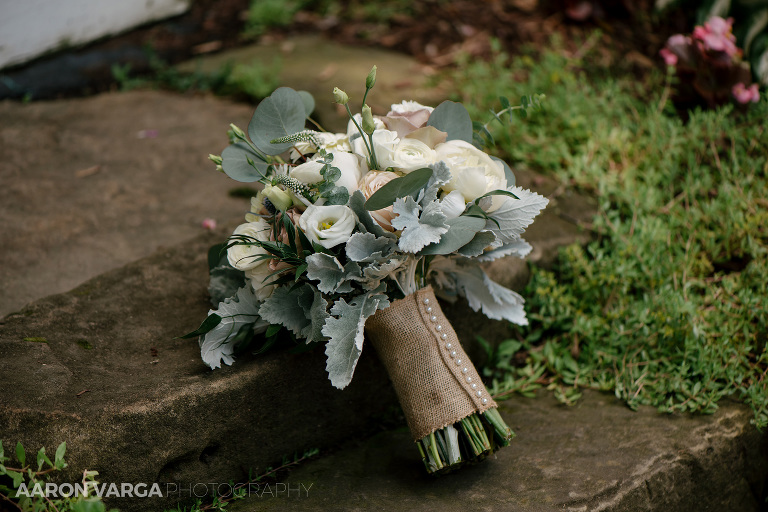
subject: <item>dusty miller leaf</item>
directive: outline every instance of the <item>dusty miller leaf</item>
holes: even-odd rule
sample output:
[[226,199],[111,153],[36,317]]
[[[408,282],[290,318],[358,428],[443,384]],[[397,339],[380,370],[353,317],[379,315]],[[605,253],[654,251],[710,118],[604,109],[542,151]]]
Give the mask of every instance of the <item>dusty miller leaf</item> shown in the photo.
[[235,346],[234,339],[242,327],[248,324],[254,324],[254,332],[259,332],[264,330],[268,324],[259,316],[260,301],[256,298],[250,285],[246,285],[237,291],[234,297],[230,298],[219,304],[218,309],[209,311],[209,315],[215,314],[221,317],[221,321],[211,330],[199,339],[202,360],[213,369],[220,367],[222,362],[230,366],[234,361],[234,355]]
[[532,223],[534,218],[548,203],[548,199],[540,195],[520,187],[511,187],[506,189],[516,195],[519,199],[505,197],[501,207],[490,214],[485,229],[494,233],[501,242],[508,243],[517,240],[528,226]]
[[353,211],[357,217],[359,229],[363,232],[372,233],[380,237],[386,237],[396,239],[396,235],[395,234],[385,230],[374,220],[364,205],[366,200],[363,194],[358,190],[351,195],[348,205]]
[[356,365],[362,350],[365,320],[379,310],[389,306],[389,301],[383,293],[385,287],[381,286],[375,289],[354,297],[348,303],[342,298],[338,299],[331,309],[331,316],[326,321],[321,333],[330,339],[326,346],[327,363],[326,368],[333,386],[342,389],[350,383]]
[[263,319],[272,324],[280,324],[287,328],[299,337],[303,337],[303,332],[311,323],[305,312],[311,307],[314,299],[313,286],[306,284],[293,290],[291,285],[281,286],[275,289],[271,296],[266,299],[260,307],[258,312]]
[[445,222],[446,218],[436,200],[428,204],[419,215],[420,206],[410,197],[396,199],[392,212],[398,215],[391,223],[394,228],[402,231],[398,245],[402,251],[416,253],[428,245],[439,241],[443,233],[447,232],[449,227]]
[[345,245],[346,254],[349,259],[356,262],[369,262],[388,257],[392,252],[396,250],[397,245],[393,239],[386,237],[377,237],[371,233],[361,233],[359,232],[352,235]]
[[313,299],[310,306],[304,311],[310,323],[303,330],[301,336],[306,338],[306,343],[317,342],[323,340],[322,329],[325,322],[329,317],[327,310],[327,302],[322,296],[319,290],[313,289]]
[[519,238],[514,241],[487,252],[477,259],[483,262],[488,261],[492,261],[499,258],[507,256],[512,256],[520,258],[523,258],[531,252],[532,248],[530,244],[522,238]]
[[[485,219],[468,216],[460,216],[446,221],[449,228],[442,236],[436,244],[429,245],[422,250],[420,254],[429,255],[444,255],[453,253],[471,242],[475,236],[485,225]],[[491,233],[492,240],[495,238]]]

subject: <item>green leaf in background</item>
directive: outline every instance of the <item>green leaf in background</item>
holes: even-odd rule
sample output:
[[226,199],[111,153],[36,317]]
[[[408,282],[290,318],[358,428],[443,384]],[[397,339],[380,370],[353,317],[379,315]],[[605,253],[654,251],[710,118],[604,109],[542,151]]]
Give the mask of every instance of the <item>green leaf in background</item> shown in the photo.
[[267,155],[277,155],[289,149],[294,144],[289,142],[274,144],[270,143],[275,139],[291,135],[304,129],[305,122],[307,115],[304,102],[301,95],[291,88],[281,87],[276,90],[267,98],[259,104],[248,126],[248,135],[256,147]]
[[447,140],[462,140],[472,144],[473,140],[473,125],[469,114],[465,107],[460,103],[449,101],[445,101],[433,110],[427,122],[427,126],[433,126],[439,130],[447,133]]
[[433,173],[432,169],[427,168],[423,168],[411,172],[402,177],[394,179],[382,187],[365,202],[365,209],[369,211],[375,211],[393,205],[396,199],[408,196],[415,197],[418,192],[427,184]]
[[21,442],[19,441],[16,446],[16,456],[21,465],[21,467],[24,467],[26,463],[26,456],[25,451]]
[[221,155],[222,161],[222,167],[225,173],[234,180],[247,183],[258,181],[267,173],[268,164],[261,159],[248,145],[242,142],[237,142],[224,149]]
[[511,187],[515,186],[516,182],[516,178],[512,170],[508,164],[502,159],[491,155],[491,157],[494,161],[502,163],[504,170],[505,176],[507,183],[507,187]]
[[[438,242],[427,246],[419,252],[420,255],[441,255],[450,254],[456,251],[472,241],[476,234],[485,227],[486,220],[482,218],[466,216],[460,216],[455,218],[447,220],[446,223],[449,227],[448,231],[444,233]],[[493,234],[489,233],[491,239],[495,238]]]
[[62,442],[57,448],[55,454],[54,465],[57,469],[61,469],[67,466],[64,460],[64,457],[66,449],[66,442]]

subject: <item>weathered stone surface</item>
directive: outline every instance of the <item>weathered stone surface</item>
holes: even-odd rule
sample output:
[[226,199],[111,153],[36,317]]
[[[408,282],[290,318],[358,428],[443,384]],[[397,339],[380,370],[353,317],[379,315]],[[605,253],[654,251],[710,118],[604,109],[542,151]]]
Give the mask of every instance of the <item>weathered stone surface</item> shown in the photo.
[[223,221],[241,217],[249,208],[247,200],[228,197],[227,191],[242,185],[216,172],[207,154],[220,152],[227,144],[226,131],[230,122],[247,125],[254,108],[207,97],[188,97],[158,92],[146,91],[96,96],[92,98],[26,104],[0,101],[0,212],[4,224],[0,230],[0,317],[18,309],[32,300],[71,289],[90,278],[150,254],[162,246],[168,247],[202,232],[201,221],[207,217]]
[[253,486],[250,499],[232,504],[235,512],[283,510],[306,511],[334,510],[485,511],[609,511],[613,512],[664,511],[692,512],[709,511],[746,512],[764,510],[768,482],[768,437],[749,424],[751,413],[745,406],[726,402],[714,416],[662,416],[649,407],[634,413],[610,395],[589,391],[581,402],[570,408],[560,405],[548,395],[532,399],[516,397],[500,405],[503,416],[518,435],[511,445],[484,462],[435,479],[424,472],[416,449],[405,430],[385,432],[349,448],[304,464],[292,472],[282,486]]
[[293,88],[310,92],[317,99],[314,117],[329,131],[346,131],[348,116],[344,108],[334,103],[332,92],[335,86],[345,90],[351,98],[350,107],[353,112],[359,112],[365,89],[365,79],[373,64],[378,66],[377,83],[366,100],[375,114],[387,114],[391,104],[408,99],[434,106],[446,98],[447,93],[438,86],[429,84],[429,68],[419,64],[411,57],[391,51],[368,47],[343,46],[316,35],[304,35],[273,43],[265,42],[196,59],[178,66],[180,70],[190,72],[197,70],[205,72],[214,72],[228,62],[248,65],[255,62],[268,68],[273,61],[281,63],[272,71],[278,75],[282,84]]
[[[257,472],[294,451],[312,447],[330,447],[373,428],[396,402],[384,372],[368,350],[361,360],[354,383],[342,392],[331,387],[325,372],[325,357],[321,349],[294,355],[284,350],[261,358],[241,357],[234,366],[212,371],[201,362],[197,341],[173,338],[198,326],[208,310],[206,248],[215,241],[215,235],[206,235],[90,280],[71,292],[42,299],[0,321],[0,373],[3,391],[0,395],[0,439],[22,443],[33,450],[45,445],[50,453],[62,440],[67,442],[71,472],[98,469],[104,482],[168,482],[182,484],[243,478],[250,467]],[[124,510],[157,510],[160,504],[137,499],[118,504]]]

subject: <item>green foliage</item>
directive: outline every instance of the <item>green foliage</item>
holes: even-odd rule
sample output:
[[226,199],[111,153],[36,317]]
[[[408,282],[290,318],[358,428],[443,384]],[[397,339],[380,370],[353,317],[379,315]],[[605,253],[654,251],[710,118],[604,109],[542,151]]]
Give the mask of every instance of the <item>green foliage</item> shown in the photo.
[[149,49],[149,72],[140,75],[133,73],[131,64],[114,64],[111,69],[113,78],[122,92],[142,88],[162,89],[183,92],[197,91],[213,93],[220,96],[232,96],[257,101],[268,96],[279,84],[279,71],[282,65],[279,58],[274,59],[269,63],[254,61],[249,64],[235,64],[228,62],[216,71],[206,73],[198,70],[191,72],[183,72],[166,62],[155,54],[153,50]]
[[[53,462],[48,456],[44,446],[37,453],[34,460],[30,460],[21,442],[17,442],[14,452],[17,464],[7,464],[11,459],[5,455],[2,440],[0,440],[0,504],[6,505],[11,502],[15,509],[24,512],[105,512],[106,508],[100,497],[94,494],[98,483],[95,479],[99,472],[94,471],[84,471],[82,480],[79,484],[84,491],[72,496],[46,496],[46,485],[50,480],[50,475],[67,467],[65,460],[66,442],[62,442],[56,449]],[[115,508],[109,512],[118,512]]]
[[709,111],[692,111],[685,125],[667,103],[663,77],[656,72],[639,84],[636,77],[603,68],[585,58],[569,59],[555,41],[554,48],[535,56],[532,52],[512,60],[499,53],[494,63],[466,62],[453,77],[461,97],[480,112],[495,104],[499,96],[543,92],[547,95],[545,112],[520,122],[512,118],[505,133],[494,126],[494,138],[516,167],[530,167],[597,196],[600,212],[586,228],[594,232],[594,241],[585,247],[573,246],[562,251],[554,271],[534,268],[526,293],[529,327],[515,327],[511,339],[488,351],[492,361],[485,374],[493,379],[492,393],[530,393],[538,387],[550,387],[566,404],[576,400],[582,387],[611,390],[631,407],[650,404],[665,412],[686,411],[713,413],[720,399],[734,395],[749,404],[755,412],[754,422],[761,428],[768,426],[768,355],[766,351],[768,296],[768,209],[764,193],[768,188],[768,155],[765,150],[768,103],[763,100],[742,114],[727,107]]
[[255,38],[261,35],[271,28],[285,27],[291,23],[295,14],[302,6],[302,2],[298,1],[280,0],[251,0],[243,33],[243,36],[250,38]]

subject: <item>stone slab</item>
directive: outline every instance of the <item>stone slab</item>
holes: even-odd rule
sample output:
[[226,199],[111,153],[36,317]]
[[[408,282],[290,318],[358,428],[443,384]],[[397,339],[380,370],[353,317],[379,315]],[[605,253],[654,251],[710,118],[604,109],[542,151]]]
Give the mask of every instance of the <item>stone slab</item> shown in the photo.
[[216,172],[207,154],[219,152],[228,145],[226,131],[230,122],[247,125],[254,108],[205,96],[184,96],[152,91],[105,94],[90,98],[24,104],[8,101],[0,102],[0,259],[0,316],[17,310],[32,300],[71,289],[88,279],[148,255],[162,246],[169,247],[204,231],[200,224],[207,216],[221,222],[241,217],[249,208],[248,200],[229,197],[227,191],[242,185]]
[[[44,298],[0,320],[0,439],[14,443],[19,440],[32,451],[44,445],[50,454],[62,440],[68,443],[69,481],[85,468],[99,470],[101,482],[160,482],[180,485],[243,478],[251,468],[256,473],[299,449],[331,447],[376,428],[397,403],[387,377],[370,350],[362,356],[353,383],[342,392],[332,387],[326,376],[323,349],[295,354],[284,349],[259,358],[244,356],[233,365],[213,372],[201,362],[197,341],[174,338],[197,327],[208,311],[206,250],[218,238],[210,233],[95,278],[67,293]],[[173,503],[131,499],[112,503],[125,511],[156,510]]]
[[431,68],[420,64],[413,58],[397,52],[376,48],[341,45],[315,34],[292,37],[282,41],[268,41],[195,59],[177,66],[179,70],[190,72],[197,70],[210,73],[218,70],[227,63],[249,65],[255,62],[278,76],[281,83],[296,89],[309,91],[316,98],[316,110],[314,116],[328,131],[346,131],[348,119],[345,109],[334,103],[332,92],[335,86],[345,91],[350,95],[350,107],[354,113],[359,113],[365,89],[365,79],[373,64],[378,66],[377,82],[367,100],[374,113],[384,115],[389,111],[390,105],[408,99],[435,106],[446,98],[449,93],[430,80]]
[[764,509],[768,485],[768,435],[759,433],[749,422],[752,413],[743,405],[725,401],[715,416],[660,415],[651,407],[632,412],[611,395],[586,391],[584,398],[571,408],[558,404],[549,394],[530,399],[515,397],[499,404],[503,417],[518,435],[511,445],[479,464],[439,477],[428,477],[406,430],[387,431],[333,454],[299,465],[280,485],[252,486],[250,498],[231,504],[231,512],[290,510],[298,512],[335,510],[342,511],[495,511],[526,512],[563,511],[572,512],[709,511],[756,512]]

